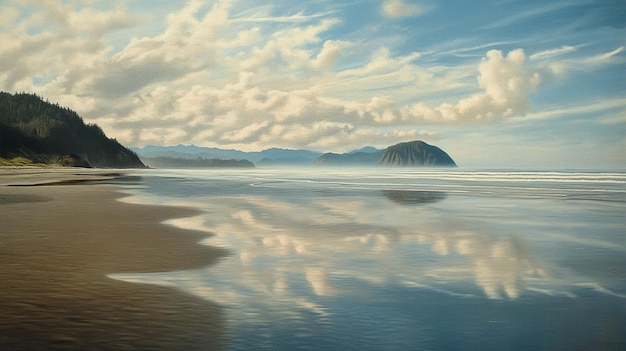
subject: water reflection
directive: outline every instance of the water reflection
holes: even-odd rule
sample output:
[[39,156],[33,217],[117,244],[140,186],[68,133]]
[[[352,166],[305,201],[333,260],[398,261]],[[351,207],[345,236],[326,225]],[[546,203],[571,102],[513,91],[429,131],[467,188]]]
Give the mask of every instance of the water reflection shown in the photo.
[[[530,252],[526,241],[520,235],[508,235],[497,237],[482,233],[461,230],[446,233],[436,232],[432,234],[421,234],[417,236],[417,241],[430,243],[433,251],[441,256],[447,256],[456,253],[467,257],[472,264],[465,271],[461,269],[460,273],[471,274],[475,280],[489,298],[498,298],[505,297],[513,299],[519,297],[524,288],[525,281],[537,278],[546,278],[547,274],[543,265],[534,258]],[[442,268],[434,268],[429,274],[444,279],[447,275],[449,280],[454,273],[448,267]]]
[[406,203],[430,203],[445,198],[445,194],[436,192],[403,192],[387,191],[385,197],[394,199],[392,206],[381,197],[300,198],[293,201],[262,196],[227,196],[205,200],[206,213],[197,217],[173,220],[168,223],[184,228],[204,230],[216,234],[203,242],[208,245],[225,247],[232,251],[232,255],[219,264],[200,271],[146,275],[115,275],[117,279],[174,286],[227,306],[232,306],[248,315],[286,318],[285,314],[301,315],[304,311],[322,317],[332,313],[326,304],[329,297],[350,296],[367,297],[372,287],[399,286],[431,290],[466,296],[516,299],[522,294],[528,281],[547,277],[546,271],[531,253],[523,237],[469,229],[425,207],[406,206]]
[[437,202],[442,200],[446,198],[447,194],[445,192],[435,191],[421,191],[399,190],[381,190],[383,195],[390,200],[400,204],[407,205],[416,205]]

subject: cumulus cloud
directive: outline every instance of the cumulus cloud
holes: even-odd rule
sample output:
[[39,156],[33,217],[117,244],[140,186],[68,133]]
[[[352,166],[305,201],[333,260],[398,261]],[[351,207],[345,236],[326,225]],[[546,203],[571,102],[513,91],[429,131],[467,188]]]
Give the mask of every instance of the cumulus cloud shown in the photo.
[[[377,141],[379,146],[417,137],[440,138],[437,125],[485,121],[524,115],[530,108],[526,97],[545,81],[543,73],[533,67],[522,49],[505,52],[490,50],[481,61],[463,67],[463,76],[478,75],[476,80],[458,80],[458,68],[435,69],[422,61],[421,52],[398,54],[384,45],[369,47],[363,43],[333,36],[334,30],[343,23],[331,14],[287,16],[290,21],[279,21],[280,26],[265,26],[273,16],[247,16],[233,13],[231,1],[202,2],[192,1],[166,17],[163,29],[155,34],[131,37],[123,46],[114,49],[108,41],[112,32],[142,24],[122,6],[79,6],[47,2],[29,15],[16,16],[19,6],[10,7],[2,16],[15,24],[0,33],[0,88],[9,91],[33,91],[76,110],[89,122],[99,123],[108,134],[128,145],[194,143],[199,145],[233,147],[250,150],[274,146],[345,151]],[[382,8],[388,16],[418,14],[418,6],[395,0],[385,2]],[[433,96],[447,96],[444,102],[433,100]],[[537,56],[545,58],[558,53],[546,52]],[[608,54],[608,60],[618,54],[618,50]]]
[[504,56],[500,50],[490,50],[478,67],[478,82],[483,91],[462,99],[455,103],[445,103],[433,109],[428,107],[421,103],[417,103],[404,109],[405,118],[414,118],[432,121],[444,121],[453,122],[457,121],[490,120],[499,117],[507,117],[525,114],[528,110],[527,95],[539,86],[542,79],[541,74],[527,65],[525,54],[522,49],[517,49]]
[[408,4],[401,0],[385,0],[381,7],[382,12],[386,17],[395,18],[408,17],[420,14],[421,10],[419,6],[412,4]]

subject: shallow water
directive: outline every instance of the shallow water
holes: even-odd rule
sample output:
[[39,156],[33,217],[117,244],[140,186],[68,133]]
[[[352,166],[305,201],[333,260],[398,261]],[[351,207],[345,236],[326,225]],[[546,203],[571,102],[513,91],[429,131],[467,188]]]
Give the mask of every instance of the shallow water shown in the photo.
[[311,168],[296,169],[160,170],[140,171],[140,186],[128,190],[128,202],[187,206],[202,210],[201,216],[167,221],[171,225],[213,233],[203,244],[227,248],[232,253],[217,264],[200,270],[151,274],[115,274],[113,278],[134,282],[171,286],[226,306],[233,349],[386,349],[481,350],[626,349],[626,340],[626,172],[473,172],[457,170],[420,170],[400,168],[348,169]]

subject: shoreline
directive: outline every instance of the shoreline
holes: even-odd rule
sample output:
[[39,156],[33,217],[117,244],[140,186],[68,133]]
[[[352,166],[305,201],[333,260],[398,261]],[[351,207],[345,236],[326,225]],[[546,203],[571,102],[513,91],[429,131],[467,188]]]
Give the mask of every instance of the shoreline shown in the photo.
[[224,250],[198,244],[208,234],[162,225],[163,220],[193,216],[197,212],[192,209],[149,205],[128,204],[117,200],[125,195],[118,191],[122,187],[105,183],[124,176],[116,170],[52,169],[31,168],[27,169],[1,168],[0,173],[0,310],[0,349],[130,349],[153,350],[182,349],[218,349],[226,346],[225,315],[220,306],[171,288],[122,282],[106,277],[111,273],[171,271],[206,267],[227,254]]

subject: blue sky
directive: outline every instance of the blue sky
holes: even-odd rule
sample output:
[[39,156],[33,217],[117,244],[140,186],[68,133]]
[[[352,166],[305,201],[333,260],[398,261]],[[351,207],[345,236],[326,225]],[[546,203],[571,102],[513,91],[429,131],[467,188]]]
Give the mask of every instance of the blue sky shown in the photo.
[[243,0],[217,1],[90,1],[4,0],[0,2],[0,90],[33,92],[77,111],[88,123],[98,123],[107,133],[127,146],[191,144],[253,151],[271,147],[304,148],[320,151],[347,151],[368,145],[383,147],[417,138],[445,149],[461,167],[506,168],[626,168],[626,3],[622,1],[427,1],[393,0],[338,1],[316,0],[303,2]]

